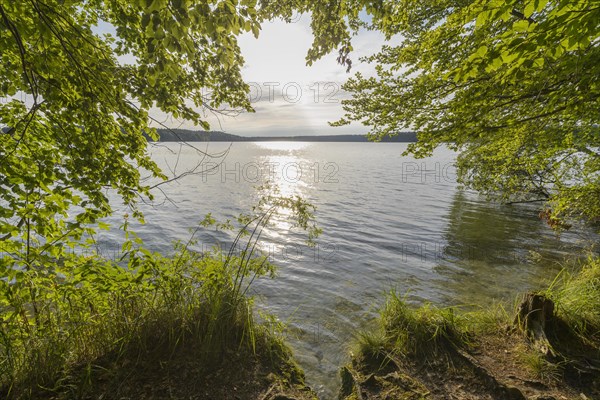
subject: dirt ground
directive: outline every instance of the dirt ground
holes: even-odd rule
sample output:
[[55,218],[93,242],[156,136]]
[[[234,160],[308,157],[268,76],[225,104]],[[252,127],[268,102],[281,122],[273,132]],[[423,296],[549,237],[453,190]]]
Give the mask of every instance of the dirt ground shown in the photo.
[[39,388],[35,393],[31,393],[27,398],[62,400],[70,399],[109,400],[266,400],[317,400],[316,394],[305,385],[303,372],[294,364],[288,354],[260,355],[230,351],[208,367],[206,362],[200,362],[194,349],[183,346],[175,352],[167,355],[157,349],[143,354],[138,353],[133,357],[121,357],[117,360],[109,355],[95,363],[92,367],[82,368],[73,374],[69,382],[61,382],[59,391],[55,391],[50,388]]
[[[474,400],[478,399],[511,400],[573,400],[600,399],[600,369],[597,364],[600,359],[597,349],[581,343],[574,343],[572,338],[554,338],[555,348],[563,355],[537,368],[531,368],[531,360],[537,355],[523,335],[508,330],[473,339],[467,349],[461,349],[450,343],[442,343],[435,357],[430,357],[426,360],[403,357],[393,357],[377,362],[354,359],[352,364],[342,369],[343,384],[340,398],[347,400],[382,400],[401,399],[406,400],[433,399]],[[561,340],[570,346],[559,346],[557,340]]]

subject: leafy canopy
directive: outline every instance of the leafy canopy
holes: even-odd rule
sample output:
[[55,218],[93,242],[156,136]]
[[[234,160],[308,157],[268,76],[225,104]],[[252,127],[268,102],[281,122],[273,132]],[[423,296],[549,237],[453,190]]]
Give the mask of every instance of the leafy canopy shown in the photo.
[[[232,2],[201,2],[154,0],[143,1],[106,0],[76,1],[0,1],[0,97],[4,99],[0,106],[0,122],[5,128],[0,138],[0,232],[5,252],[18,253],[27,245],[26,263],[32,262],[35,241],[42,245],[40,252],[58,256],[68,238],[80,239],[87,225],[110,213],[111,209],[105,192],[107,188],[116,190],[128,205],[134,206],[138,195],[151,195],[140,182],[140,172],[145,169],[157,177],[164,176],[147,155],[143,131],[153,135],[148,112],[153,107],[204,126],[199,110],[216,109],[225,104],[235,108],[250,109],[240,71],[242,58],[234,36],[242,31],[258,31],[258,17],[251,5]],[[99,34],[98,24],[112,24],[117,34]],[[124,62],[128,57],[136,62]]]
[[[135,205],[140,198],[152,198],[150,186],[140,176],[148,173],[155,178],[166,178],[148,154],[147,135],[156,138],[151,113],[156,109],[207,128],[203,113],[227,109],[251,111],[247,86],[240,77],[243,61],[236,37],[244,31],[258,35],[262,20],[279,15],[289,20],[296,5],[241,0],[205,1],[173,0],[0,0],[0,215],[0,393],[50,387],[65,381],[72,366],[82,365],[139,337],[140,326],[162,314],[185,328],[193,320],[204,352],[218,351],[241,328],[240,345],[254,346],[255,330],[247,291],[256,277],[274,274],[274,268],[258,248],[262,231],[282,208],[295,227],[306,230],[310,244],[321,232],[314,222],[314,207],[299,197],[286,198],[269,187],[262,188],[260,203],[248,214],[241,215],[236,221],[241,228],[228,254],[217,250],[204,254],[188,249],[195,243],[178,244],[173,258],[151,253],[130,229],[127,215],[122,226],[125,235],[120,262],[106,260],[86,248],[85,236],[95,233],[95,227],[108,228],[99,220],[112,212],[107,191],[116,192],[139,220],[143,218]],[[202,223],[202,228],[214,225],[224,230],[236,226],[230,221],[218,224],[209,215]],[[329,51],[338,39],[331,40],[316,52]],[[198,309],[205,320],[198,324]],[[233,253],[244,240],[240,254]],[[325,32],[331,26],[314,27]],[[107,27],[115,33],[100,33]]]
[[359,121],[370,127],[370,136],[374,139],[396,134],[403,129],[417,130],[419,142],[410,146],[407,151],[421,157],[428,155],[437,147],[444,144],[461,151],[457,163],[460,182],[502,201],[542,201],[548,206],[543,214],[551,225],[559,228],[566,217],[574,217],[598,221],[600,217],[600,37],[600,0],[483,0],[471,1],[451,0],[351,2],[347,14],[351,16],[364,7],[373,18],[367,28],[383,32],[391,42],[365,60],[376,65],[377,77],[354,76],[344,86],[354,97],[343,102],[346,114],[334,126]]
[[[187,120],[208,129],[204,113],[227,109],[252,111],[248,98],[248,87],[241,77],[242,58],[237,41],[238,34],[249,31],[258,36],[262,20],[279,16],[289,20],[293,11],[326,10],[327,4],[241,0],[28,0],[24,1],[0,0],[0,220],[0,242],[3,251],[10,255],[8,263],[39,265],[64,255],[65,243],[76,244],[98,220],[112,212],[105,190],[115,190],[139,218],[135,205],[140,197],[151,197],[150,189],[139,180],[144,171],[158,178],[165,178],[155,163],[148,157],[145,134],[153,136],[151,112],[158,109],[173,117]],[[345,25],[325,24],[316,20],[313,25],[328,41],[316,43],[309,57],[318,57],[348,35]]]

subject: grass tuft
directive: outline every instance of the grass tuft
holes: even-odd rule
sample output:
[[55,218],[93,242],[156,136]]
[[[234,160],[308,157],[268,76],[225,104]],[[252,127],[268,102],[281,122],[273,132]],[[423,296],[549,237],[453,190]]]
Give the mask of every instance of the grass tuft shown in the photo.
[[386,353],[397,353],[407,355],[418,355],[427,356],[437,351],[439,346],[448,341],[455,344],[460,345],[468,343],[469,335],[466,328],[468,320],[456,312],[454,308],[438,308],[428,304],[418,308],[411,308],[405,300],[397,292],[393,291],[388,294],[386,302],[381,311],[378,330],[368,332],[364,332],[359,335],[359,350],[361,354],[371,357],[375,356],[379,357]]
[[600,258],[590,258],[579,268],[577,273],[571,273],[563,271],[548,290],[548,295],[555,302],[558,316],[565,322],[577,333],[582,336],[595,339],[600,341]]
[[368,331],[359,331],[356,338],[355,353],[362,355],[364,359],[370,363],[383,365],[387,361],[387,357],[393,349],[390,347],[388,338],[384,332],[380,330]]
[[396,296],[393,295],[384,312],[384,319],[389,330],[396,333],[397,337],[402,338],[400,343],[404,343],[405,350],[417,354],[425,354],[431,351],[437,352],[438,345],[446,340],[458,344],[467,343],[468,339],[465,328],[464,321],[454,308],[440,308],[427,304],[412,311],[408,308],[407,304],[403,302]]
[[560,364],[551,362],[542,354],[538,352],[528,351],[520,355],[521,360],[529,371],[538,379],[547,382],[558,382],[562,377],[563,373]]

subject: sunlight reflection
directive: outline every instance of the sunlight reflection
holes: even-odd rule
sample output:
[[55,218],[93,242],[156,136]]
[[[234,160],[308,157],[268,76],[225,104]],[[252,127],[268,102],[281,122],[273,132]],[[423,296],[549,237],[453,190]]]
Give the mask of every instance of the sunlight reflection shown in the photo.
[[280,151],[290,151],[301,150],[306,148],[311,144],[307,142],[297,142],[277,141],[275,142],[257,142],[256,145],[261,148],[269,150]]
[[[310,186],[312,174],[308,160],[303,157],[303,150],[308,147],[311,143],[295,142],[261,142],[263,143],[256,143],[260,148],[270,151],[261,160],[263,165],[268,165],[269,171],[269,175],[268,183],[278,189],[278,195],[284,197],[305,196]],[[272,220],[272,225],[268,235],[276,239],[283,239],[292,227],[289,217],[292,211],[282,208]]]
[[306,161],[298,157],[291,155],[280,156],[274,155],[265,158],[265,164],[268,164],[271,170],[269,176],[270,184],[279,188],[279,191],[282,196],[292,196],[297,195],[302,196],[308,184],[309,178],[306,174],[308,174]]

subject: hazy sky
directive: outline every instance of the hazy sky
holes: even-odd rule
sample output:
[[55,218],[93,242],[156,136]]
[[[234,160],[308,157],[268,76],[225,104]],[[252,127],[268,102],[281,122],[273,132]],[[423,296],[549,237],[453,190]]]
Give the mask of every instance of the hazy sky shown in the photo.
[[[345,68],[337,63],[337,50],[311,65],[306,67],[305,56],[313,41],[310,25],[310,14],[296,15],[291,24],[278,20],[263,23],[258,40],[250,32],[241,36],[239,42],[246,63],[242,71],[244,78],[251,88],[250,99],[256,113],[245,113],[232,117],[205,115],[212,129],[245,136],[271,136],[363,134],[367,133],[367,128],[358,123],[349,126],[333,128],[327,125],[343,116],[341,100],[349,95],[341,89],[341,85],[358,70],[366,76],[374,75],[374,67],[358,61],[360,56],[369,55],[378,50],[384,42],[383,36],[376,32],[361,31],[353,40],[354,51],[350,54],[354,65],[350,74]],[[151,115],[170,128],[199,129],[189,122],[170,118],[159,110],[154,110]],[[100,23],[94,30],[98,33],[116,33],[112,24]],[[122,56],[122,61],[128,63],[136,61],[130,56]]]
[[[288,23],[278,20],[263,25],[258,40],[251,34],[246,34],[240,38],[240,46],[246,62],[243,72],[244,79],[251,85],[250,99],[257,113],[246,113],[233,117],[221,117],[207,116],[213,130],[220,130],[244,136],[350,134],[366,134],[366,128],[359,124],[336,128],[330,127],[327,122],[337,120],[343,113],[340,101],[345,95],[339,86],[356,71],[360,71],[368,75],[372,74],[373,66],[358,63],[358,56],[370,54],[381,46],[383,38],[380,34],[371,32],[361,32],[354,40],[354,51],[351,56],[354,63],[351,74],[346,73],[345,68],[337,64],[337,52],[328,55],[311,66],[306,66],[305,56],[313,40],[309,15],[299,15],[294,18],[294,23]],[[167,124],[172,127],[193,128],[184,122],[169,120]]]
[[[367,133],[367,128],[358,123],[343,127],[330,127],[327,122],[339,119],[343,114],[340,100],[349,94],[342,92],[341,85],[358,70],[368,77],[374,73],[374,66],[358,62],[359,57],[371,54],[379,49],[384,42],[382,34],[362,30],[353,40],[354,51],[350,54],[354,65],[350,73],[346,73],[346,68],[337,63],[337,50],[310,66],[306,65],[305,56],[313,41],[309,14],[294,15],[292,24],[279,20],[263,23],[258,40],[250,32],[241,36],[239,42],[246,63],[242,71],[244,79],[251,85],[250,99],[256,113],[246,113],[233,117],[206,115],[212,129],[245,136],[271,136],[361,134]],[[170,118],[156,109],[152,115],[163,124],[172,128],[199,129],[189,122]],[[99,33],[115,33],[114,27],[102,22],[95,30]],[[123,62],[135,62],[130,56],[123,56]]]

